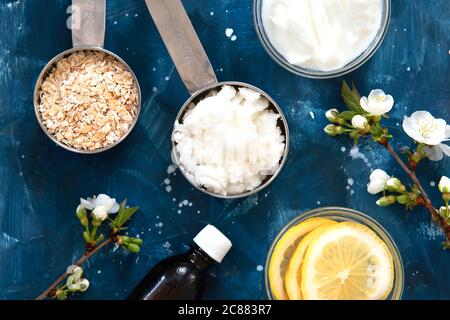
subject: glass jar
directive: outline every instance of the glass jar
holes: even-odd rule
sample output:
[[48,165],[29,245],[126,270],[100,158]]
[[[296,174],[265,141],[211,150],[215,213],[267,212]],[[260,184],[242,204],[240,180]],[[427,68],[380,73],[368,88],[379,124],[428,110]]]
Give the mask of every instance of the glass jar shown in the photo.
[[327,207],[325,208],[320,208],[309,211],[302,214],[290,221],[278,234],[272,244],[269,251],[265,266],[265,284],[267,295],[270,300],[274,300],[270,287],[268,271],[274,249],[277,243],[288,230],[294,226],[306,220],[313,218],[328,218],[340,222],[347,221],[359,223],[367,227],[377,234],[385,243],[392,254],[394,267],[394,281],[392,290],[387,299],[388,300],[401,300],[404,286],[404,268],[400,253],[392,238],[389,234],[380,224],[370,217],[362,213],[349,208],[333,207]]
[[254,0],[253,12],[254,16],[254,22],[257,34],[263,46],[271,58],[280,65],[287,70],[294,73],[305,77],[319,79],[327,79],[341,76],[351,72],[359,68],[370,59],[380,46],[387,32],[389,24],[391,12],[391,0],[382,0],[383,9],[381,26],[369,47],[359,56],[354,60],[343,67],[335,70],[327,71],[321,71],[305,68],[289,63],[272,45],[264,29],[262,14],[263,0]]

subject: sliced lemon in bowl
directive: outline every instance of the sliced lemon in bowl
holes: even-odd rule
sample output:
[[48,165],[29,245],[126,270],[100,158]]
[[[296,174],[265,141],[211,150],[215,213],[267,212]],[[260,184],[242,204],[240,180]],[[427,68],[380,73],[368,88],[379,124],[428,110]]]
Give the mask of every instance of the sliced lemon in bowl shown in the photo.
[[303,299],[322,300],[379,300],[386,299],[392,290],[394,279],[394,267],[392,255],[385,243],[371,230],[365,226],[354,222],[343,222],[327,227],[318,232],[311,241],[304,257],[301,274],[301,287]]
[[285,287],[287,295],[290,300],[301,300],[303,299],[301,291],[301,267],[303,262],[304,256],[308,248],[310,243],[314,237],[322,232],[322,230],[333,224],[338,224],[334,221],[330,220],[319,227],[318,227],[303,237],[296,248],[289,262],[285,275]]
[[270,288],[274,299],[279,300],[286,300],[289,298],[286,292],[284,280],[286,270],[290,259],[300,240],[307,234],[316,228],[331,222],[333,222],[333,220],[322,218],[313,218],[306,221],[302,222],[295,226],[290,228],[277,242],[270,258],[268,272]]

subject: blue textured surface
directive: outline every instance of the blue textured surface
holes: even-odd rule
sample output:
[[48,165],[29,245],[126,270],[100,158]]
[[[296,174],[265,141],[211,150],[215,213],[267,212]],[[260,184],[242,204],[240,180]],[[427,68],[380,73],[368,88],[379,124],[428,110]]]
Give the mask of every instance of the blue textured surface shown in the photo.
[[[177,111],[188,96],[142,0],[108,0],[106,48],[124,58],[136,72],[143,92],[143,109],[137,127],[122,145],[101,155],[83,156],[70,153],[52,143],[39,128],[33,110],[32,91],[39,72],[50,58],[71,46],[70,32],[65,26],[69,1],[0,0],[0,299],[30,299],[42,291],[75,259],[83,253],[81,230],[73,213],[79,198],[103,192],[142,208],[131,225],[130,234],[139,234],[146,241],[139,256],[109,250],[97,255],[84,267],[92,286],[80,299],[122,299],[156,261],[171,254],[184,251],[192,238],[206,223],[214,223],[233,240],[234,247],[222,264],[212,270],[206,293],[206,298],[265,298],[263,274],[256,266],[263,265],[271,242],[279,230],[291,219],[303,211],[321,206],[336,205],[347,206],[367,213],[385,226],[397,243],[403,258],[406,272],[404,299],[450,298],[450,252],[441,251],[442,235],[431,225],[427,212],[421,209],[407,214],[401,207],[382,209],[375,205],[375,198],[367,194],[365,188],[371,168],[380,167],[405,179],[403,173],[383,149],[369,142],[361,143],[360,150],[369,161],[349,157],[350,140],[329,138],[321,132],[326,122],[323,114],[329,107],[342,106],[339,94],[342,79],[322,81],[304,79],[289,73],[274,63],[261,47],[254,30],[251,0],[183,1],[220,80],[239,80],[259,86],[273,96],[284,111],[291,129],[292,146],[286,166],[268,190],[243,200],[224,201],[211,198],[192,189],[180,174],[170,176],[172,191],[166,193],[164,182],[170,162],[170,134]],[[379,87],[394,95],[396,104],[388,124],[394,135],[396,148],[412,142],[402,133],[400,125],[403,116],[417,110],[425,109],[449,121],[449,69],[450,8],[448,0],[393,0],[392,20],[387,37],[376,55],[364,67],[344,78],[356,81],[362,94]],[[437,163],[424,162],[418,173],[436,203],[440,193],[429,185],[443,174],[450,174],[450,160]],[[225,36],[225,28],[233,28],[238,39],[234,42]],[[178,215],[178,203],[186,199],[194,204],[183,208]]]

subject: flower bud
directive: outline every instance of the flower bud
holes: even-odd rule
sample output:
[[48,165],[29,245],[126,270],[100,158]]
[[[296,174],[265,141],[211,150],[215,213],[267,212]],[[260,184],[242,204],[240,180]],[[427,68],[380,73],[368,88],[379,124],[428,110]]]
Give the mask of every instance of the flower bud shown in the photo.
[[340,135],[344,133],[344,129],[342,126],[338,126],[330,124],[331,125],[327,125],[324,129],[325,133],[329,135],[330,136],[335,136]]
[[139,246],[141,246],[143,244],[143,240],[140,238],[132,238],[131,237],[130,242]]
[[396,201],[397,199],[397,202],[404,205],[408,204],[408,203],[410,199],[411,198],[407,195],[400,195],[402,196],[397,196]]
[[79,281],[79,290],[77,291],[81,292],[85,292],[88,289],[90,284],[88,280],[84,278]]
[[386,183],[386,189],[391,192],[395,192],[402,193],[406,190],[406,188],[401,182],[398,178],[392,177],[394,178],[390,178]]
[[78,274],[81,270],[81,274],[83,272],[82,268],[76,265],[71,265],[67,267],[66,272],[68,274],[72,274],[76,273]]
[[450,200],[450,180],[448,177],[444,176],[440,179],[440,181],[438,187],[440,192],[443,193],[443,199],[445,202],[449,202]]
[[82,235],[85,242],[90,242],[91,240],[89,233],[90,232],[84,231]]
[[92,211],[92,215],[94,219],[101,222],[107,219],[108,215],[108,209],[104,206],[100,205],[102,206],[98,206]]
[[65,290],[57,289],[55,295],[56,299],[60,300],[64,300],[67,299],[67,292]]
[[351,122],[353,127],[357,129],[365,129],[369,126],[368,121],[364,116],[360,115],[356,115],[352,118]]
[[86,227],[88,224],[87,214],[86,210],[83,206],[79,205],[76,210],[76,214],[81,224],[82,225]]
[[325,114],[326,117],[329,121],[334,123],[338,121],[339,110],[335,109],[336,108],[328,110]]
[[439,209],[439,215],[445,219],[449,219],[450,217],[450,211],[447,207],[443,206]]
[[128,247],[126,248],[133,253],[137,253],[141,250],[140,249],[139,245],[132,243],[128,243],[124,246]]
[[396,203],[396,197],[392,195],[388,196],[386,196],[379,199],[376,203],[378,205],[382,207],[387,207],[395,203]]

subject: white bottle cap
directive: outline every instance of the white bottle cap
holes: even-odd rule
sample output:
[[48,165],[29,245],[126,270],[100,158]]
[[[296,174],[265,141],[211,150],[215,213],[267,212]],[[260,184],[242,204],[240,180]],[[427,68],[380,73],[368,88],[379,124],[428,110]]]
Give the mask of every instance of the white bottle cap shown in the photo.
[[219,263],[221,263],[223,259],[228,252],[232,246],[231,241],[221,232],[215,227],[211,225],[207,225],[206,227],[201,230],[193,240],[206,254]]

